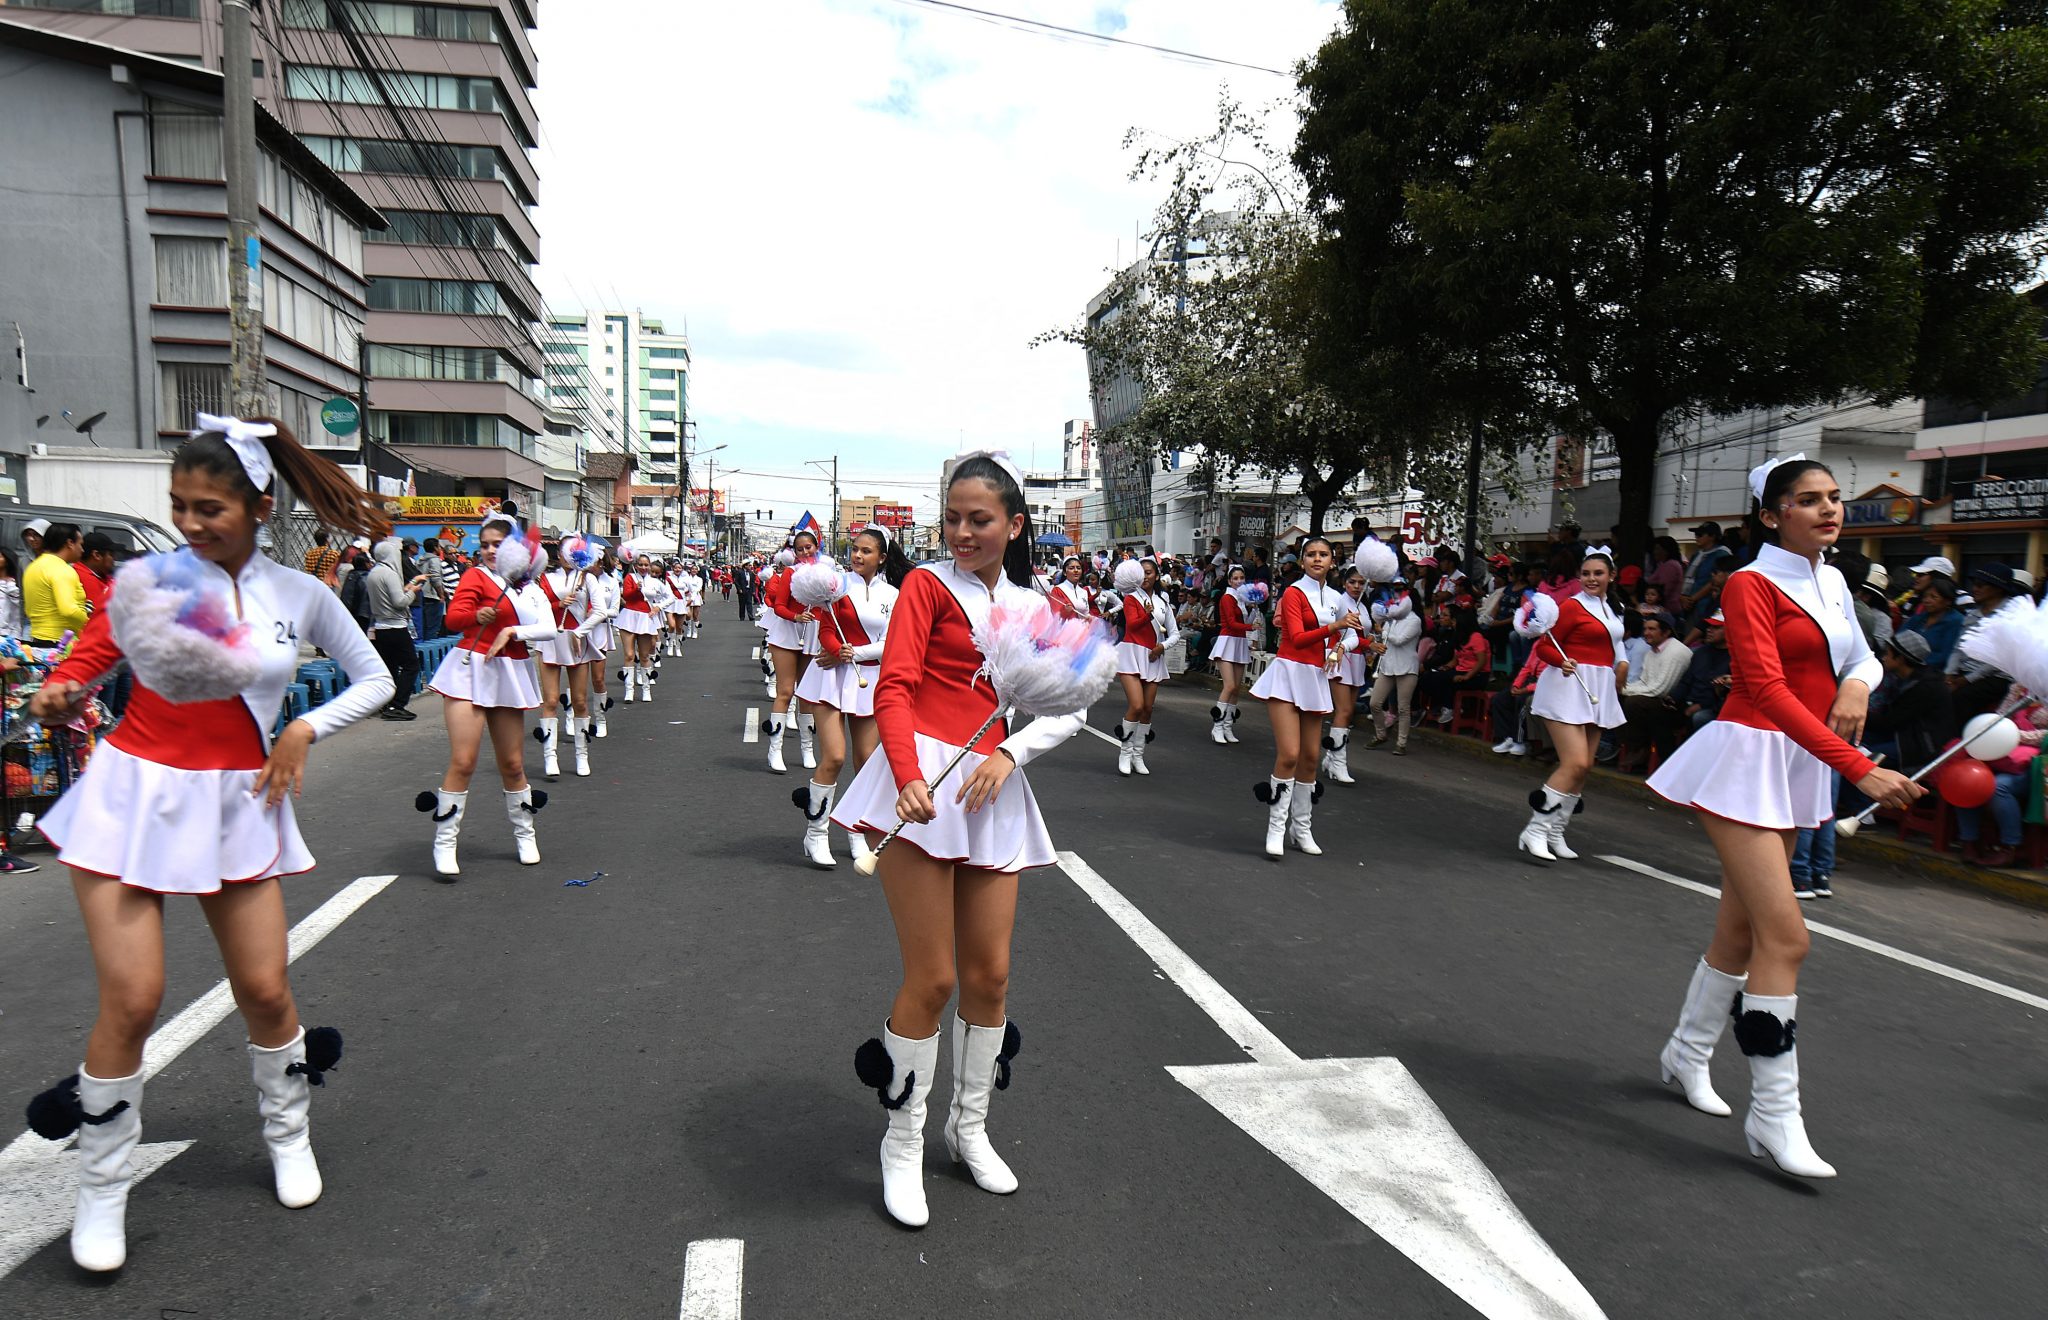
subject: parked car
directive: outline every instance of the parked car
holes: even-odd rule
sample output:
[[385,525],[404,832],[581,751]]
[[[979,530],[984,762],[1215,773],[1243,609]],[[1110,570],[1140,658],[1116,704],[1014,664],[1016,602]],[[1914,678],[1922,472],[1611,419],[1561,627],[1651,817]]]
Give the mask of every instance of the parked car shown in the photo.
[[21,531],[33,520],[43,518],[53,523],[68,522],[79,526],[83,534],[102,531],[115,543],[117,560],[125,560],[139,554],[173,550],[183,543],[179,537],[149,520],[129,515],[33,504],[0,504],[0,543],[20,562],[25,554]]

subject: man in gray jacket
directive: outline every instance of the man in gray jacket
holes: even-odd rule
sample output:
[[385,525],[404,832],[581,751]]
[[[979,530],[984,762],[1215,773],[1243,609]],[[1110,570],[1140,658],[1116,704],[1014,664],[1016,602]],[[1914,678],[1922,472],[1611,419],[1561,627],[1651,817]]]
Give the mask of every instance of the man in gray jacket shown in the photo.
[[426,574],[417,575],[407,582],[402,575],[401,541],[389,537],[373,546],[373,563],[366,583],[371,609],[370,639],[394,677],[395,690],[390,704],[380,714],[387,720],[412,720],[418,717],[407,709],[420,665],[411,634],[413,604],[419,599]]

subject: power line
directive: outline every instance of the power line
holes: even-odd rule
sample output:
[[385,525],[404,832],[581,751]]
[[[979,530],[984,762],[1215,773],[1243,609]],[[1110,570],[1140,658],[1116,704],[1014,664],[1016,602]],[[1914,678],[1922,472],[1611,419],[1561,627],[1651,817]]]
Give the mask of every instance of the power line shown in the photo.
[[1053,36],[1059,39],[1077,39],[1141,50],[1184,61],[1232,67],[1291,78],[1292,74],[1287,71],[1125,38],[977,8],[944,0],[898,0],[898,3],[923,5],[958,12],[996,25]]

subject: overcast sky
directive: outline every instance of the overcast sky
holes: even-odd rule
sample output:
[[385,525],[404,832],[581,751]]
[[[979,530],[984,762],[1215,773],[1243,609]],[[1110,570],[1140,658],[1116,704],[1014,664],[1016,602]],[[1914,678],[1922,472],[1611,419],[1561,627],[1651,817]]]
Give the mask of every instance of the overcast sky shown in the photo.
[[[921,519],[931,516],[943,459],[968,447],[1006,448],[1023,465],[1056,467],[1063,421],[1088,415],[1085,371],[1077,349],[1028,346],[1033,334],[1076,318],[1119,260],[1127,263],[1159,190],[1129,180],[1123,132],[1134,125],[1181,138],[1207,131],[1221,87],[1256,106],[1292,95],[1291,79],[1021,31],[911,0],[587,0],[540,10],[542,288],[555,310],[619,304],[688,329],[692,342],[691,411],[721,470],[740,469],[732,482],[740,508],[773,508],[784,523],[806,506],[829,521],[827,488],[803,462],[839,456],[843,496],[916,497]],[[1309,55],[1338,21],[1335,0],[975,0],[977,7],[1279,69]]]

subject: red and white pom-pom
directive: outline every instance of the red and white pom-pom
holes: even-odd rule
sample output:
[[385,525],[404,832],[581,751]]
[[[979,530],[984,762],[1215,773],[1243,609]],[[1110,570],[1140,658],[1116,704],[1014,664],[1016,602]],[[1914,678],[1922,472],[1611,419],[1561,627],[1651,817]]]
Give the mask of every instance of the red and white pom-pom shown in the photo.
[[199,560],[187,547],[171,553],[142,556],[128,562],[117,573],[108,608],[112,633],[140,683],[172,703],[220,700],[236,696],[258,681],[262,661],[247,625],[237,620],[225,575]]
[[793,549],[785,547],[774,554],[773,563],[777,568],[793,566],[797,560]]
[[2004,673],[2034,696],[2048,698],[2048,609],[2011,606],[1987,618],[1960,639],[1958,646],[1967,657]]
[[1354,565],[1369,583],[1382,583],[1392,581],[1399,573],[1398,559],[1392,548],[1369,533],[1359,544],[1354,555]]
[[1141,562],[1134,560],[1126,560],[1117,565],[1113,574],[1113,584],[1119,592],[1127,594],[1141,589],[1144,581],[1144,570]]
[[1116,675],[1116,651],[1107,629],[1097,621],[1061,618],[1041,599],[1019,606],[999,605],[992,608],[985,622],[974,630],[973,640],[985,659],[980,672],[994,686],[1000,704],[1027,715],[1064,715],[1086,710],[1106,691]]
[[792,599],[807,607],[828,606],[846,593],[844,575],[836,563],[821,555],[795,568],[790,578],[790,592]]
[[535,555],[525,539],[509,535],[497,545],[493,563],[493,571],[509,585],[517,587],[533,576],[535,569]]
[[1534,640],[1549,632],[1558,623],[1559,607],[1555,599],[1543,592],[1531,590],[1525,593],[1522,604],[1518,607],[1513,626],[1516,633],[1526,639]]

